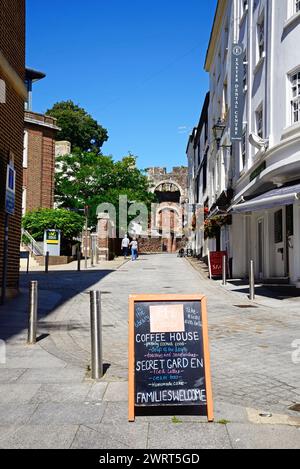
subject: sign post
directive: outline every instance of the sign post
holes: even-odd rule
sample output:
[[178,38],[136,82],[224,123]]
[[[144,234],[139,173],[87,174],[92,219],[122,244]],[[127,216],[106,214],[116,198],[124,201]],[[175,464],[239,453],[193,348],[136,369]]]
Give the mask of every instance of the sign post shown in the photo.
[[49,229],[44,231],[44,255],[46,256],[48,252],[50,256],[60,256],[61,244],[61,231],[59,230],[53,229]]
[[7,167],[6,185],[5,200],[5,210],[4,233],[3,258],[2,284],[1,287],[1,304],[4,304],[6,297],[7,274],[8,256],[9,229],[9,215],[14,215],[15,209],[15,190],[16,172],[14,168],[13,161],[10,161]]
[[159,407],[198,407],[199,414],[204,407],[209,422],[214,421],[211,378],[206,301],[206,297],[199,295],[141,295],[129,297],[129,401],[128,418],[130,422],[135,420],[136,408]]

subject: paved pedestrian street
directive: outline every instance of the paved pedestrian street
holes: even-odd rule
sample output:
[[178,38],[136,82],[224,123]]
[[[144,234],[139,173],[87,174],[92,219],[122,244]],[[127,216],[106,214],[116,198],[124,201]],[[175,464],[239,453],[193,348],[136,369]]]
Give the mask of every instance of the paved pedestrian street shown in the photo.
[[[187,448],[300,448],[300,414],[289,409],[300,402],[300,365],[293,343],[300,338],[300,313],[298,301],[264,299],[260,297],[252,305],[244,292],[232,291],[209,279],[194,268],[188,260],[167,254],[142,256],[135,262],[120,260],[86,271],[52,269],[48,274],[39,271],[21,275],[22,294],[0,309],[0,338],[6,342],[6,364],[0,365],[0,448],[90,448],[101,449],[160,448],[164,449]],[[148,293],[206,294],[208,298],[208,314],[215,416],[215,423],[209,425],[204,418],[196,415],[142,415],[137,417],[135,423],[127,423],[128,395],[127,387],[128,363],[128,295]],[[103,343],[105,377],[98,382],[92,381],[90,375],[89,289],[102,291]],[[38,343],[34,346],[26,346],[28,286],[30,280],[39,280],[39,310]]]

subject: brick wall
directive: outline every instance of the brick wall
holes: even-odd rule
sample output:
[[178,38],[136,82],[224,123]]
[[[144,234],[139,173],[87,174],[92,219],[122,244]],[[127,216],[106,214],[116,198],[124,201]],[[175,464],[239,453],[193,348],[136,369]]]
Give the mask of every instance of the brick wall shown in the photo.
[[55,138],[57,130],[56,123],[56,119],[51,118],[31,112],[25,112],[25,129],[28,133],[28,164],[24,171],[23,186],[27,189],[26,204],[26,211],[29,211],[40,208],[53,208],[54,203],[55,165]]
[[[6,104],[0,104],[0,281],[2,281],[3,255],[4,227],[4,221],[5,215],[4,210],[6,167],[10,151],[14,156],[14,162],[17,173],[16,186],[16,206],[15,215],[10,217],[9,224],[9,254],[8,277],[8,286],[12,291],[18,289],[19,269],[19,257],[21,222],[22,202],[22,168],[23,146],[24,118],[24,101],[10,86],[6,81]],[[0,49],[11,66],[24,81],[25,73],[25,0],[1,0],[0,5]],[[0,70],[0,79],[3,78]]]

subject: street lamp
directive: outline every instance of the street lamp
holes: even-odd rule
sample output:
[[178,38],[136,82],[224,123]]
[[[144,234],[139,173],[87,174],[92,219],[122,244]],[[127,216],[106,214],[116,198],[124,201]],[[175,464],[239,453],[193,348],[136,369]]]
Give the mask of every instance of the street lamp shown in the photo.
[[231,148],[231,145],[220,145],[221,140],[223,136],[226,126],[223,121],[219,118],[217,122],[213,127],[212,129],[213,131],[214,137],[217,143],[217,147],[219,151],[220,147],[225,148]]
[[222,122],[220,118],[219,118],[217,122],[213,127],[213,132],[215,140],[216,140],[218,149],[220,148],[220,143],[224,133],[226,127],[224,123]]

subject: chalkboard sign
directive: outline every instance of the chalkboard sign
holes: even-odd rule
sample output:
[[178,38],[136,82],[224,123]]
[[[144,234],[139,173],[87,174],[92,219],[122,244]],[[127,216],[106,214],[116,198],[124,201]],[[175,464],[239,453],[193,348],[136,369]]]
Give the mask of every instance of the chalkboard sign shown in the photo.
[[129,421],[135,421],[135,407],[179,406],[206,406],[208,421],[213,421],[213,413],[208,336],[206,305],[206,298],[198,295],[147,295],[145,296],[131,296],[129,307],[129,322],[130,326],[129,343]]

